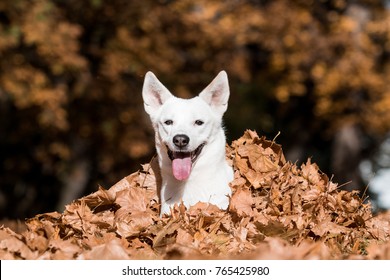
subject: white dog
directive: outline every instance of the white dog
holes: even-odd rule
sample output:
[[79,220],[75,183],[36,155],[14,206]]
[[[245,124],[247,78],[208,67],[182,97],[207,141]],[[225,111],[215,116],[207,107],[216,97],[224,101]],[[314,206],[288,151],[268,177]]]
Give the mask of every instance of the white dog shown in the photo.
[[229,86],[226,72],[222,71],[198,96],[191,99],[183,99],[173,96],[169,91],[156,77],[152,72],[148,72],[145,77],[142,94],[145,110],[149,115],[155,131],[155,141],[162,180],[160,192],[161,214],[169,214],[171,207],[182,202],[187,208],[199,202],[211,203],[222,209],[227,209],[231,192],[229,183],[233,178],[233,171],[226,161],[225,156],[225,147],[226,141],[222,123],[222,117],[227,108],[229,93]]

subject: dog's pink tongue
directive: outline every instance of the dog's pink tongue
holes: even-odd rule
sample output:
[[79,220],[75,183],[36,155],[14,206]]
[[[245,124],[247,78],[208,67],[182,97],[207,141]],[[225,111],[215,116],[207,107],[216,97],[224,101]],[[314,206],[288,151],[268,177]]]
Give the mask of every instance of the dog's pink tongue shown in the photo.
[[179,158],[173,159],[172,163],[173,173],[174,177],[178,180],[185,180],[189,177],[191,170],[192,163],[191,161],[191,157],[186,157],[184,158]]

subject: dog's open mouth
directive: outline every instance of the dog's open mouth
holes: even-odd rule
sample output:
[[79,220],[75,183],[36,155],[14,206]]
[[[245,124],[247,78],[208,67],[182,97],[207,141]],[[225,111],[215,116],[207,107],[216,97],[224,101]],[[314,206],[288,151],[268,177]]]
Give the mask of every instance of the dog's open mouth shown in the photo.
[[175,151],[171,151],[167,146],[167,150],[168,156],[171,159],[172,163],[172,168],[174,177],[178,180],[187,180],[191,172],[192,166],[194,164],[201,152],[206,143],[202,143],[204,144],[199,145],[194,151],[190,152]]

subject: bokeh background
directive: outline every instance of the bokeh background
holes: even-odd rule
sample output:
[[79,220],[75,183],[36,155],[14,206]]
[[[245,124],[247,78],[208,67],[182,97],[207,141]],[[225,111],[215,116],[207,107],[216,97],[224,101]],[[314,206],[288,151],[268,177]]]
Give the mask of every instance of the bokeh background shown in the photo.
[[144,75],[150,69],[177,96],[188,98],[196,95],[223,69],[228,72],[231,90],[229,108],[225,116],[225,126],[229,143],[243,134],[245,129],[255,129],[260,134],[281,143],[288,159],[299,164],[309,158],[345,189],[357,189],[370,195],[376,209],[390,208],[390,2],[377,0],[226,0],[159,0],[0,0],[0,218],[21,219],[45,212],[63,209],[71,200],[96,190],[99,185],[108,188],[125,176],[139,169],[140,164],[148,162],[154,153],[153,132],[143,108],[141,92]]

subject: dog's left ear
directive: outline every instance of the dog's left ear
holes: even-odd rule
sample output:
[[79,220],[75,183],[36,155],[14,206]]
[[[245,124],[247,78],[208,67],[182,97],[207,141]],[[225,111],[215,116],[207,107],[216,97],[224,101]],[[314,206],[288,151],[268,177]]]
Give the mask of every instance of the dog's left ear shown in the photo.
[[157,109],[161,107],[164,102],[173,96],[170,92],[157,78],[153,73],[149,71],[145,76],[142,94],[144,102],[144,107],[146,112],[151,116]]
[[229,86],[227,74],[225,71],[221,71],[214,79],[199,95],[202,99],[212,107],[218,114],[223,115],[227,108],[230,91],[229,90]]

